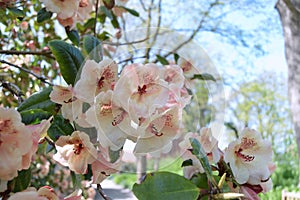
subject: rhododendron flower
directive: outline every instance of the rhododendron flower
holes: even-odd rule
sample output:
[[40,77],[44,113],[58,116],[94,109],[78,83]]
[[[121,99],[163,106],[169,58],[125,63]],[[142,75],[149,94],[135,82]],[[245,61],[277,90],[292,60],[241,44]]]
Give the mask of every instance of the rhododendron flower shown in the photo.
[[87,165],[92,163],[97,157],[97,151],[96,149],[90,141],[89,137],[86,133],[78,131],[74,131],[71,136],[60,136],[58,140],[57,140],[55,144],[56,146],[57,152],[53,157],[56,161],[65,166],[67,166],[73,171],[79,174],[83,174],[86,173],[87,169]]
[[98,63],[92,60],[87,60],[84,66],[83,65],[81,76],[74,88],[77,97],[83,101],[92,104],[94,101],[95,96],[96,96],[101,92],[105,91],[110,90],[112,89],[113,85],[117,79],[118,75],[118,68],[115,62],[109,59],[105,59]]
[[167,145],[171,143],[173,139],[174,139],[179,136],[178,135],[181,121],[181,110],[177,107],[172,107],[174,108],[170,108],[163,112],[158,116],[150,122],[144,133],[139,136],[134,151],[137,154],[141,153],[142,154],[152,152],[154,152],[163,148]]
[[[193,133],[188,133],[185,137],[184,141],[182,141],[179,145],[182,149],[186,150],[191,148],[191,146],[189,138],[194,138],[198,140],[206,154],[210,164],[216,163],[220,160],[221,154],[221,152],[218,147],[218,142],[214,136],[212,134],[211,128],[202,127],[200,131],[200,135]],[[190,159],[192,160],[192,166],[188,166],[184,167],[184,175],[186,178],[190,178],[195,174],[201,172],[199,173],[204,173],[204,170],[199,160],[189,151],[184,151],[186,152],[182,155],[185,160]]]
[[17,176],[17,171],[22,169],[28,166],[23,166],[23,158],[27,153],[31,151],[33,143],[30,139],[32,136],[29,130],[21,121],[21,116],[16,110],[12,109],[6,109],[1,107],[0,110],[0,161],[1,159],[0,166],[0,180],[10,180]]
[[[87,121],[97,129],[98,133],[98,139],[100,143],[103,147],[109,147],[113,150],[119,150],[124,144],[127,136],[118,126],[114,125],[117,119],[113,115],[112,109],[113,105],[112,100],[112,91],[108,90],[107,92],[102,92],[98,94],[93,105],[88,109],[86,113]],[[126,113],[122,114],[125,118]],[[129,123],[129,121],[126,122]]]
[[253,185],[258,185],[268,180],[271,174],[269,167],[269,163],[271,162],[272,158],[272,152],[271,141],[263,140],[261,134],[254,130],[253,129],[245,128],[242,132],[237,140],[230,143],[228,147],[225,150],[224,159],[230,166],[232,170],[234,176],[237,182],[241,184],[247,183]]
[[67,87],[61,86],[54,86],[49,96],[50,96],[51,101],[62,105],[61,109],[63,117],[71,121],[74,121],[82,112],[82,103],[75,95],[75,93],[71,85]]
[[58,17],[62,19],[66,19],[71,17],[75,15],[77,11],[79,6],[80,0],[63,0],[65,1],[59,0],[41,0],[41,2],[43,2],[47,10],[56,13],[58,13]]
[[26,126],[30,131],[32,135],[31,134],[31,138],[33,143],[31,150],[22,157],[22,168],[25,169],[29,168],[32,160],[32,158],[35,154],[38,148],[38,143],[41,137],[43,137],[43,135],[46,135],[49,128],[51,124],[50,125],[50,121],[52,118],[48,119],[50,120],[43,120],[40,124],[34,125],[30,125]]
[[157,108],[161,108],[167,103],[169,95],[169,91],[168,87],[167,82],[160,78],[160,71],[158,66],[154,64],[150,63],[145,65],[139,64],[134,64],[125,66],[123,70],[119,80],[116,84],[114,90],[113,99],[119,100],[122,99],[121,103],[121,107],[123,108],[128,112],[131,119],[135,124],[139,124],[139,119],[144,118],[148,118],[154,113]]
[[115,173],[119,170],[121,162],[121,155],[120,158],[112,164],[110,161],[108,148],[104,148],[100,146],[99,145],[99,150],[97,159],[96,161],[92,163],[92,167],[93,177],[92,179],[94,184],[98,184],[100,183],[110,175],[110,174]]
[[52,188],[48,186],[43,186],[45,187],[41,187],[38,191],[34,188],[28,188],[25,190],[14,194],[8,199],[11,200],[21,200],[19,199],[26,200],[59,200],[58,196],[57,196]]

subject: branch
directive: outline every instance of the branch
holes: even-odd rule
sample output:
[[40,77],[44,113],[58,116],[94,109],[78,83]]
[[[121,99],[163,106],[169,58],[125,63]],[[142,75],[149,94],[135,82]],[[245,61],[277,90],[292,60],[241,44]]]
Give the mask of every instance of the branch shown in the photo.
[[[190,41],[194,39],[194,38],[202,27],[208,15],[211,10],[216,4],[212,3],[211,2],[210,6],[206,12],[204,12],[204,15],[200,21],[197,27],[193,32],[188,39],[180,44],[171,51],[168,53],[162,56],[165,57],[166,57],[174,53],[181,48],[186,44],[190,42]],[[155,63],[159,61],[156,58],[153,62]]]
[[9,50],[0,50],[0,54],[11,55],[38,55],[45,56],[52,59],[56,59],[50,54],[53,52],[49,51],[25,51]]
[[104,193],[102,188],[100,184],[97,184],[97,190],[103,198],[105,200],[111,200],[111,198],[109,197]]
[[23,100],[22,96],[24,96],[23,92],[22,92],[18,86],[12,83],[1,80],[0,81],[2,84],[0,86],[1,86],[6,89],[14,95],[17,96],[18,100],[18,102],[19,104],[23,102]]
[[99,0],[96,0],[95,11],[95,16],[94,31],[94,36],[96,37],[97,36],[96,32],[96,28],[98,15],[98,8]]
[[46,78],[43,77],[38,75],[27,69],[16,65],[11,63],[4,60],[0,60],[0,63],[4,63],[10,66],[14,67],[27,73],[32,75],[43,82],[50,85],[54,85],[53,84],[47,81]]
[[148,40],[149,38],[148,39],[147,37],[143,39],[130,42],[128,41],[129,42],[119,43],[120,42],[115,43],[107,42],[104,41],[101,43],[114,46],[116,46],[129,45],[143,42]]

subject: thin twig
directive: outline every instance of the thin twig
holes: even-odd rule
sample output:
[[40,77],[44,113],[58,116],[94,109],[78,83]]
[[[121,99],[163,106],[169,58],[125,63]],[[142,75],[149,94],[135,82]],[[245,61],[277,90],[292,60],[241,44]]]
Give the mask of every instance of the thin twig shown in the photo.
[[117,42],[117,43],[106,42],[104,41],[101,43],[113,46],[116,46],[129,45],[143,42],[148,40],[150,38],[144,38],[144,39],[133,41],[130,42],[130,41],[122,43]]
[[54,85],[53,84],[47,81],[46,78],[43,77],[38,75],[31,71],[27,69],[11,63],[4,60],[0,60],[0,63],[4,63],[10,66],[14,67],[27,73],[32,75],[43,82],[50,85]]
[[96,0],[95,11],[95,16],[94,31],[94,36],[96,37],[97,36],[96,29],[98,14],[98,8],[99,0]]
[[133,63],[133,60],[144,58],[146,58],[145,54],[144,56],[136,57],[134,57],[132,56],[126,59],[122,60],[116,64],[120,64],[125,62],[132,61]]
[[22,96],[24,96],[23,92],[22,92],[18,86],[12,83],[1,80],[0,81],[1,83],[0,88],[1,86],[6,89],[7,89],[7,90],[18,98],[18,102],[19,104],[23,102],[23,100]]
[[49,51],[25,51],[9,50],[0,50],[0,54],[11,55],[38,55],[45,56],[52,59],[56,59],[50,54],[53,52]]
[[97,190],[101,196],[102,196],[104,200],[111,200],[111,198],[109,197],[104,193],[102,188],[100,184],[97,184]]

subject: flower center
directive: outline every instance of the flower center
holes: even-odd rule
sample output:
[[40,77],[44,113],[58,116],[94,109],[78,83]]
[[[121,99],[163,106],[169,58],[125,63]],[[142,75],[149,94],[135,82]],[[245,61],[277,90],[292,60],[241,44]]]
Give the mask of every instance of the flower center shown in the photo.
[[111,113],[112,105],[110,104],[103,104],[100,109],[100,114],[104,115],[108,113]]
[[241,148],[240,147],[238,151],[235,151],[235,152],[237,156],[238,157],[242,159],[246,162],[250,162],[254,160],[255,158],[255,156],[251,155],[246,155],[242,153],[243,149]]
[[141,95],[146,93],[147,86],[145,85],[141,86],[143,87],[138,86],[138,93]]
[[103,86],[105,77],[104,79],[103,75],[98,81],[97,85],[100,90]]
[[126,115],[126,112],[125,111],[121,111],[121,113],[114,117],[113,122],[112,120],[112,125],[115,126],[121,123],[124,119]]
[[77,144],[74,144],[74,146],[73,150],[75,155],[79,155],[84,148],[83,144],[81,143]]
[[159,132],[155,126],[153,125],[155,124],[151,124],[151,133],[154,134],[159,137],[163,135],[163,133],[159,133]]

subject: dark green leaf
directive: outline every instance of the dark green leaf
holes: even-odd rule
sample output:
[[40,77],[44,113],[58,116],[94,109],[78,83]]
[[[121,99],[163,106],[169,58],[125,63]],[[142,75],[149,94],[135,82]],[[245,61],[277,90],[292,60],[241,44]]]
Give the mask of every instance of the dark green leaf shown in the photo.
[[92,59],[96,61],[96,62],[100,62],[103,58],[103,51],[101,42],[95,37],[90,35],[86,35],[88,36],[84,36],[83,43],[83,52],[87,55],[89,59]]
[[68,37],[72,42],[74,45],[78,46],[80,41],[80,37],[78,33],[78,31],[74,30],[69,30],[69,28],[66,28],[66,32]]
[[99,35],[99,39],[102,41],[108,40],[109,39],[111,34],[106,31],[104,31]]
[[197,173],[199,174],[195,174],[191,179],[191,183],[192,182],[198,187],[202,189],[209,189],[208,181],[207,176],[205,173]]
[[163,57],[159,55],[156,55],[157,59],[160,63],[164,65],[168,65],[169,63],[166,58]]
[[183,161],[183,162],[181,166],[181,167],[192,166],[193,164],[193,163],[192,159],[190,159]]
[[75,174],[75,172],[71,171],[71,179],[73,184],[73,188],[76,189],[80,188],[81,186],[81,175],[79,174]]
[[91,28],[93,28],[95,24],[95,18],[90,18],[84,25],[85,30],[86,29]]
[[56,104],[50,100],[49,95],[52,90],[52,87],[48,87],[39,92],[34,94],[27,99],[19,106],[18,111],[20,112],[26,110],[35,109],[39,109],[53,113],[55,112],[55,110]]
[[61,73],[65,81],[69,84],[70,84],[74,85],[78,70],[79,70],[84,60],[83,56],[79,50],[73,46],[63,41],[58,40],[54,40],[49,42],[49,46],[59,65]]
[[42,8],[42,9],[38,11],[37,16],[37,22],[40,23],[41,23],[50,19],[51,18],[53,13],[49,11],[46,10],[46,8]]
[[43,120],[44,119],[48,119],[51,115],[51,113],[44,111],[40,109],[29,109],[31,110],[27,110],[20,112],[22,118],[22,122],[26,125],[33,124],[37,124]]
[[48,135],[52,140],[56,141],[60,136],[65,135],[70,135],[74,132],[74,128],[73,127],[69,122],[69,121],[65,119],[60,115],[56,115],[54,118],[52,123],[49,129],[48,130]]
[[8,183],[13,189],[12,191],[15,193],[21,191],[25,190],[30,184],[31,178],[31,170],[30,168],[25,170],[19,171],[18,172],[18,176],[16,177]]
[[112,20],[113,18],[113,13],[104,6],[102,6],[100,7],[100,11],[101,13],[99,14],[104,14],[105,15]]
[[168,172],[156,172],[151,174],[147,174],[144,182],[140,184],[134,184],[133,191],[137,198],[143,200],[164,200],[185,199],[192,200],[197,198],[199,194],[199,190],[196,185],[195,185],[190,181],[179,175]]
[[214,184],[216,185],[216,183],[213,178],[212,174],[212,170],[208,160],[206,152],[205,152],[200,143],[197,139],[193,138],[190,138],[190,142],[192,147],[192,154],[195,155],[200,162],[206,174],[208,179]]
[[114,28],[120,28],[120,26],[116,16],[114,15],[113,14],[113,19],[111,20],[111,24],[112,24]]
[[178,64],[179,55],[176,53],[172,54],[174,55],[174,59],[176,64]]
[[207,73],[202,73],[204,74],[195,74],[191,79],[207,80],[210,80],[215,82],[216,80],[212,75]]
[[127,8],[128,7],[120,6],[122,8],[129,12],[130,14],[134,16],[139,17],[139,13],[135,10]]
[[19,17],[24,17],[25,16],[25,12],[24,11],[17,8],[8,8],[8,9],[14,16]]

